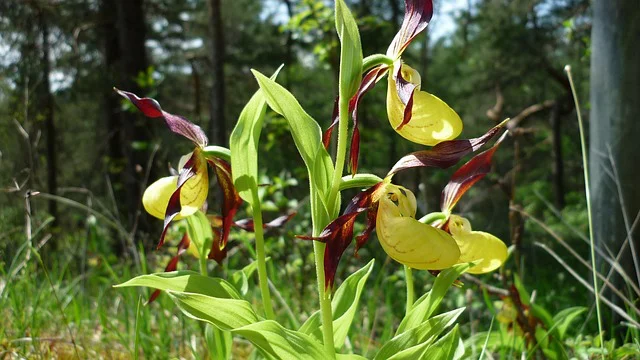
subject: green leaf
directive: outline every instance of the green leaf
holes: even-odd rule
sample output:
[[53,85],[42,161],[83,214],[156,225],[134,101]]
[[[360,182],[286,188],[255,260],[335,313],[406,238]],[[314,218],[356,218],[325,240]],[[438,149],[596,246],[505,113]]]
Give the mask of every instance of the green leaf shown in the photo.
[[401,322],[396,332],[396,335],[400,334],[405,331],[417,326],[429,319],[440,303],[455,280],[472,266],[474,263],[467,263],[456,265],[439,273],[435,280],[431,290],[420,298],[416,302],[409,312]]
[[[230,150],[233,155],[231,158],[232,173],[234,185],[242,199],[253,206],[253,198],[251,191],[257,191],[258,179],[258,148],[264,117],[266,110],[266,101],[262,91],[259,89],[251,98],[241,112],[236,125],[231,134],[230,139]],[[272,76],[271,81],[275,79],[282,68],[282,64]]]
[[116,287],[148,287],[166,291],[194,293],[225,299],[241,299],[240,295],[232,285],[223,279],[207,277],[191,271],[173,271],[175,272],[160,273],[138,276],[124,283],[113,286]]
[[464,354],[464,346],[460,339],[458,324],[452,330],[433,344],[427,343],[423,343],[402,351],[388,358],[390,360],[411,360],[415,359],[446,360],[460,359]]
[[367,358],[360,355],[354,354],[336,354],[336,360],[367,360]]
[[191,318],[198,320],[207,322],[222,330],[231,330],[252,324],[258,321],[257,315],[251,307],[250,303],[244,300],[219,298],[195,293],[167,291],[168,294],[184,314]]
[[563,310],[557,313],[553,318],[553,322],[557,332],[561,341],[565,336],[568,329],[571,324],[576,318],[587,310],[585,307],[572,307]]
[[231,332],[221,330],[210,324],[206,324],[205,331],[205,337],[209,358],[214,359],[230,359],[233,342],[233,337]]
[[465,309],[463,307],[458,309],[444,313],[429,319],[427,321],[416,327],[406,331],[390,340],[389,342],[385,343],[376,355],[374,360],[383,360],[388,358],[395,354],[420,344],[429,343],[433,343],[440,334],[447,328],[452,326]]
[[292,94],[274,81],[255,70],[251,70],[256,78],[270,108],[285,118],[288,124],[296,146],[307,168],[309,174],[312,214],[315,224],[325,225],[330,221],[326,203],[324,199],[331,185],[331,179],[334,169],[329,155],[322,144],[320,127],[314,119],[306,113]]
[[193,241],[198,251],[199,256],[206,259],[207,255],[210,250],[213,239],[213,234],[210,221],[202,211],[198,210],[192,215],[186,218],[188,225],[187,230],[190,240]]
[[514,274],[514,285],[516,288],[523,304],[529,306],[530,304],[530,297],[529,293],[524,286],[520,278],[517,274]]
[[328,359],[330,355],[326,353],[321,343],[315,340],[310,336],[300,332],[287,329],[275,321],[269,320],[258,322],[233,330],[233,333],[244,337],[260,350],[266,357],[285,360],[292,359]]
[[281,115],[287,120],[295,143],[307,167],[312,168],[316,157],[320,149],[324,149],[321,142],[321,131],[320,127],[314,119],[306,113],[292,94],[283,87],[265,76],[256,70],[251,70],[256,78],[269,106],[277,113]]
[[[248,292],[248,286],[249,288],[248,280],[256,270],[258,265],[257,261],[253,261],[242,269],[233,273],[230,278],[230,281],[240,293],[244,297]],[[266,257],[265,262],[269,261],[271,257]]]
[[[373,268],[374,260],[372,259],[369,263],[348,277],[341,285],[336,292],[332,300],[332,306],[334,337],[334,342],[336,349],[340,349],[344,343],[358,307],[358,303],[363,289],[367,279]],[[317,339],[322,339],[321,319],[320,314],[317,310],[301,327],[300,331],[304,333],[310,334]]]
[[348,101],[354,95],[358,88],[362,79],[362,65],[363,59],[360,36],[355,19],[343,0],[335,0],[335,23],[337,32],[341,42],[340,68],[339,91],[340,98]]

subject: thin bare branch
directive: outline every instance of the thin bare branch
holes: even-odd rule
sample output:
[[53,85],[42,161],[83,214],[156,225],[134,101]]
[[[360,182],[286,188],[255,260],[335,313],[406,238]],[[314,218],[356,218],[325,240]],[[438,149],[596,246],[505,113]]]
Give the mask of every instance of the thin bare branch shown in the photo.
[[[546,251],[553,257],[577,280],[586,288],[591,292],[594,292],[593,288],[587,281],[582,278],[559,256],[554,252],[550,248],[543,244],[538,242],[534,242],[535,245],[542,248]],[[600,300],[611,308],[615,312],[634,326],[636,327],[640,327],[640,323],[639,323],[633,319],[622,309],[606,298],[601,296]]]

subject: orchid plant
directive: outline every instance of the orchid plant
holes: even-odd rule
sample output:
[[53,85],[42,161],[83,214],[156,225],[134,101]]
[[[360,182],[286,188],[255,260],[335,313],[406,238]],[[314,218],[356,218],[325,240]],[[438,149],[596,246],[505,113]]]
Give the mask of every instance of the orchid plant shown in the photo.
[[[171,223],[187,222],[176,254],[163,273],[139,276],[118,286],[144,286],[156,289],[150,301],[164,291],[187,316],[209,323],[205,335],[212,358],[229,358],[233,335],[244,337],[266,358],[285,359],[361,359],[359,354],[341,354],[365,283],[373,267],[373,260],[349,276],[336,288],[336,272],[343,254],[355,239],[355,252],[366,244],[374,231],[384,251],[405,268],[407,287],[407,309],[395,336],[380,348],[374,359],[458,358],[464,354],[457,325],[450,330],[463,308],[434,316],[434,311],[451,285],[464,272],[479,274],[495,271],[507,260],[507,247],[500,239],[488,233],[473,230],[468,220],[452,212],[456,204],[467,190],[490,171],[492,157],[505,137],[505,133],[487,150],[474,156],[456,171],[442,193],[441,211],[417,218],[417,199],[410,190],[392,182],[394,174],[413,168],[449,168],[459,163],[465,156],[476,152],[502,131],[505,123],[498,124],[479,137],[466,140],[455,140],[462,130],[462,121],[456,112],[437,96],[421,90],[421,75],[403,62],[401,55],[417,35],[427,27],[433,12],[432,0],[405,0],[405,19],[385,54],[363,57],[357,24],[343,0],[335,0],[335,25],[341,43],[339,86],[332,123],[323,134],[317,122],[305,112],[293,95],[275,81],[279,70],[271,78],[253,70],[260,88],[245,106],[230,137],[230,149],[210,145],[201,128],[182,117],[165,112],[155,100],[116,90],[149,118],[163,119],[170,130],[193,142],[196,148],[180,160],[178,174],[157,180],[146,189],[142,201],[147,212],[164,221],[158,247],[162,246]],[[267,278],[264,230],[284,224],[293,214],[288,214],[268,223],[263,222],[258,186],[259,141],[267,108],[282,116],[288,123],[293,139],[308,171],[312,234],[298,234],[297,239],[313,241],[320,309],[314,313],[297,329],[289,329],[277,322]],[[358,173],[359,144],[358,109],[362,96],[376,85],[387,74],[387,113],[391,126],[407,140],[430,147],[404,156],[383,176]],[[227,243],[233,226],[254,232],[256,261],[226,280],[208,276],[206,259],[215,259],[220,265],[227,254]],[[431,291],[415,300],[411,269],[428,270],[437,275]],[[246,287],[238,284],[257,270],[264,314],[258,313],[246,298]],[[206,214],[210,170],[215,173],[223,198],[218,215]],[[176,271],[179,256],[188,251],[200,259],[200,272]],[[341,213],[341,192],[349,187],[363,190],[352,198]],[[233,220],[243,201],[249,206],[252,219]],[[336,157],[332,159],[327,149],[335,129],[337,133]],[[365,221],[364,230],[355,236],[354,226],[359,217]],[[348,155],[351,174],[343,177]],[[354,122],[349,133],[350,119]]]

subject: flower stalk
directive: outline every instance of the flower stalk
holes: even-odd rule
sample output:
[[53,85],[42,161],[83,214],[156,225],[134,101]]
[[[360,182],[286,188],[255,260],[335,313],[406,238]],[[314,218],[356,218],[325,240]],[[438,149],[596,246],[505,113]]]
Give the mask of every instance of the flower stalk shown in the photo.
[[325,286],[324,256],[325,252],[326,244],[318,241],[314,241],[314,251],[318,288],[318,293],[322,322],[322,330],[324,347],[328,354],[332,354],[332,357],[335,357],[335,349],[333,339],[333,321],[331,304],[331,300],[327,293]]
[[383,54],[373,54],[363,59],[363,63],[362,70],[363,68],[363,73],[379,65],[393,65],[393,59]]
[[[341,98],[339,102],[339,114],[338,139],[335,167],[331,188],[329,194],[328,201],[329,207],[328,212],[332,218],[337,217],[339,210],[339,198],[343,172],[346,159],[346,155],[348,135],[349,99]],[[314,251],[318,284],[318,291],[322,321],[322,329],[325,348],[329,354],[335,355],[335,348],[333,340],[333,320],[330,293],[330,289],[326,289],[325,277],[324,262],[326,244],[314,240]],[[314,236],[318,236],[322,228],[314,224]]]
[[404,265],[405,274],[405,278],[407,290],[406,310],[405,315],[407,317],[415,301],[414,282],[412,273],[412,269],[408,266]]
[[252,191],[253,201],[252,209],[253,211],[254,231],[259,284],[265,315],[268,320],[274,320],[275,316],[272,304],[268,283],[268,278],[266,268],[266,258],[264,244],[264,235],[263,222],[260,201],[258,197],[257,191]]

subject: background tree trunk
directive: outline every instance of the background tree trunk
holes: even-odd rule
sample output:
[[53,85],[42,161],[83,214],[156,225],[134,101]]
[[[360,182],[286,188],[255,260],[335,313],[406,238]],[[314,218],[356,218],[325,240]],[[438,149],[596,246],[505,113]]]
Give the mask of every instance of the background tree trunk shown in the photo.
[[[54,121],[54,102],[49,79],[51,73],[49,55],[50,57],[49,32],[46,10],[42,8],[38,8],[38,20],[42,39],[41,48],[41,71],[42,81],[40,85],[40,99],[44,117],[46,142],[47,176],[47,188],[49,193],[55,195],[57,192],[57,169],[56,136],[56,129]],[[48,210],[50,215],[57,219],[58,214],[56,201],[50,200],[48,203]]]
[[[146,31],[144,17],[143,0],[116,0],[118,39],[120,60],[119,73],[121,77],[118,85],[123,89],[136,93],[142,97],[144,91],[135,80],[140,73],[147,73],[148,63],[145,48]],[[123,152],[126,162],[123,181],[126,194],[126,214],[129,226],[136,226],[141,203],[141,186],[149,154],[144,145],[149,145],[150,135],[148,131],[149,127],[148,119],[146,119],[136,112],[121,112],[121,117],[123,133]]]
[[213,79],[209,101],[210,117],[209,131],[210,143],[222,146],[226,146],[227,140],[227,132],[225,118],[225,90],[224,67],[224,36],[221,12],[221,0],[208,0],[209,28],[211,62]]
[[[591,73],[591,92],[590,165],[595,239],[599,244],[617,252],[627,235],[627,230],[640,210],[640,188],[638,184],[640,173],[637,156],[640,152],[640,142],[638,138],[640,134],[640,69],[640,9],[636,1],[630,0],[623,1],[595,0],[593,11]],[[626,248],[620,264],[631,277],[637,281],[637,265],[632,258],[638,256],[640,230],[634,230],[629,234],[634,246],[630,249]],[[617,179],[612,179],[610,173],[617,174]],[[620,195],[615,181],[619,182]],[[617,279],[614,283],[621,284],[621,280]]]

